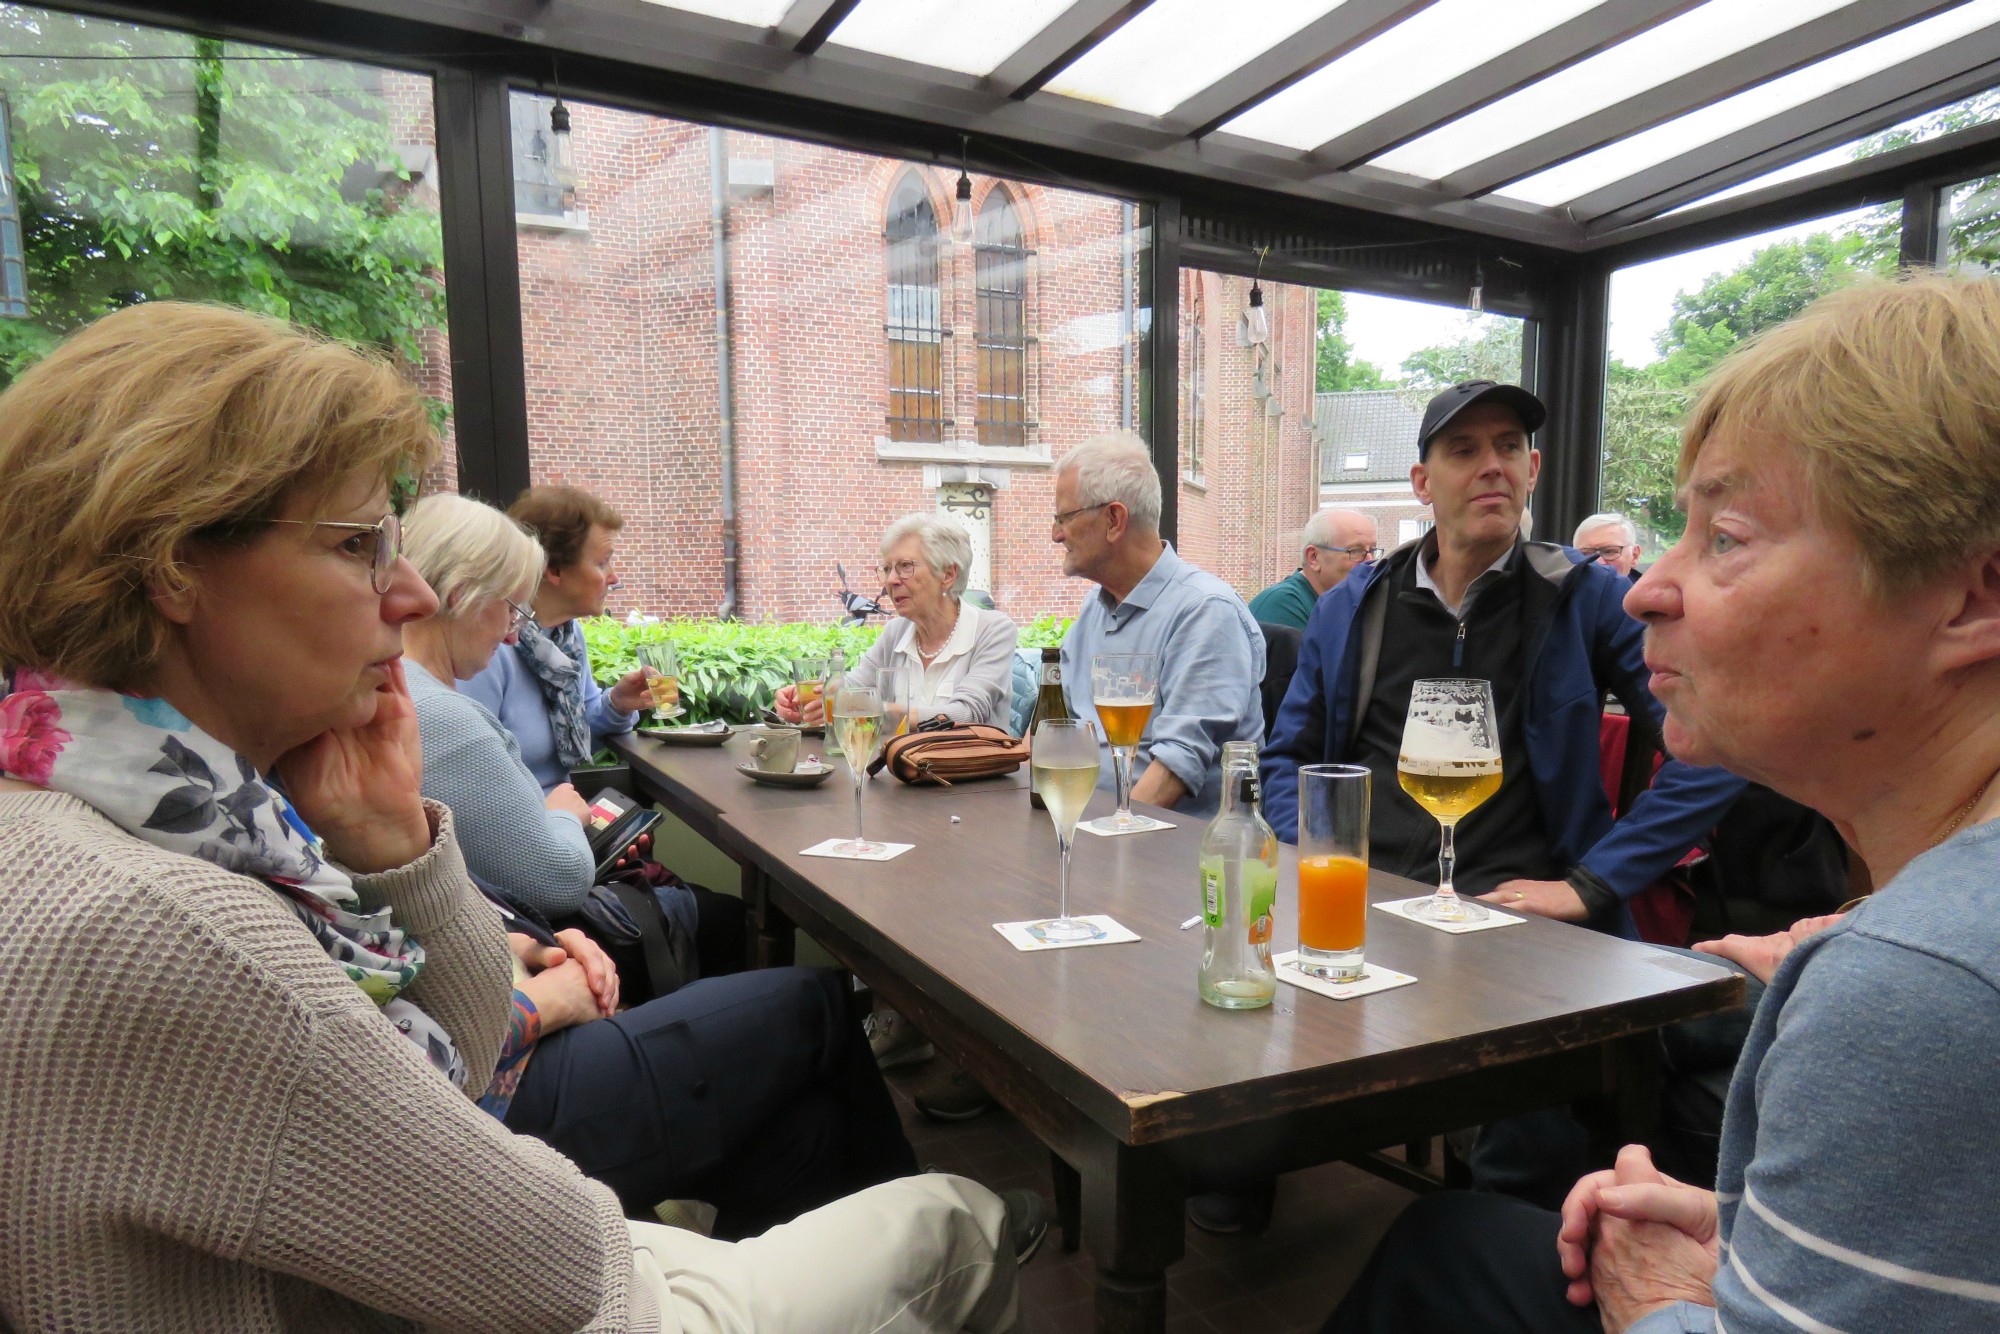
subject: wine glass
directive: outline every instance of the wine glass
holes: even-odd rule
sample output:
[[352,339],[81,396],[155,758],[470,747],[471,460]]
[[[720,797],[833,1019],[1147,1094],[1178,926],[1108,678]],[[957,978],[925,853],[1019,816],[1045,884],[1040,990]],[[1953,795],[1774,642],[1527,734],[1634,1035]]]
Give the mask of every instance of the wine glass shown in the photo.
[[1041,795],[1056,831],[1059,851],[1059,916],[1033,924],[1027,929],[1039,939],[1058,944],[1097,938],[1104,934],[1102,928],[1084,919],[1072,918],[1069,912],[1069,884],[1070,862],[1076,824],[1096,785],[1102,766],[1095,729],[1087,722],[1071,719],[1045,719],[1036,726],[1031,744],[1031,778],[1035,790]]
[[1400,787],[1440,822],[1439,887],[1431,898],[1405,905],[1405,915],[1437,922],[1454,923],[1481,921],[1490,915],[1484,905],[1459,898],[1453,886],[1455,857],[1454,834],[1456,823],[1496,792],[1502,782],[1502,758],[1490,682],[1471,679],[1418,679],[1413,685],[1398,761]]
[[1120,833],[1151,828],[1151,822],[1130,812],[1130,796],[1136,752],[1157,702],[1158,659],[1156,654],[1097,654],[1091,659],[1092,699],[1112,751],[1117,797],[1117,811],[1089,823],[1092,829],[1106,833]]
[[636,651],[639,663],[645,671],[645,682],[651,698],[656,721],[663,721],[681,715],[678,678],[680,674],[677,652],[672,642],[660,641],[639,644]]
[[834,703],[831,726],[837,730],[853,784],[856,827],[855,837],[835,845],[832,851],[847,856],[871,856],[886,851],[886,845],[868,840],[863,830],[862,790],[868,764],[873,758],[883,719],[883,705],[880,691],[875,687],[845,687],[837,688],[832,696]]

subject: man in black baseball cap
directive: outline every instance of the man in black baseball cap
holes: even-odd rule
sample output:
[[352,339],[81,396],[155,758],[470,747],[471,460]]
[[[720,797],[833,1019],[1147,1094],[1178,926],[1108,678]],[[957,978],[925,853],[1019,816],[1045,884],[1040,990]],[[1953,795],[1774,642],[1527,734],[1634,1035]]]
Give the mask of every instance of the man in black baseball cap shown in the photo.
[[1433,438],[1463,410],[1481,403],[1496,403],[1513,411],[1525,432],[1530,435],[1539,430],[1547,419],[1547,408],[1534,394],[1521,387],[1487,380],[1470,380],[1455,384],[1434,396],[1427,405],[1420,431],[1419,456],[1424,457]]

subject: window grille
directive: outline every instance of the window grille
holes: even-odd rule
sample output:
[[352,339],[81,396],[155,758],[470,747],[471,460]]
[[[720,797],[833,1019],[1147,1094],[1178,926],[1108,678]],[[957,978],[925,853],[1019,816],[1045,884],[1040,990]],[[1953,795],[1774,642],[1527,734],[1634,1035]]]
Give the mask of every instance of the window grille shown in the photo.
[[946,333],[943,327],[936,214],[923,183],[914,171],[905,171],[891,197],[886,230],[887,286],[887,338],[889,358],[888,436],[893,441],[938,442],[944,438],[941,350]]
[[977,434],[979,443],[989,445],[1024,445],[1028,443],[1027,379],[1026,278],[1028,255],[1013,198],[1005,185],[996,185],[989,193],[975,221],[975,262],[977,394]]

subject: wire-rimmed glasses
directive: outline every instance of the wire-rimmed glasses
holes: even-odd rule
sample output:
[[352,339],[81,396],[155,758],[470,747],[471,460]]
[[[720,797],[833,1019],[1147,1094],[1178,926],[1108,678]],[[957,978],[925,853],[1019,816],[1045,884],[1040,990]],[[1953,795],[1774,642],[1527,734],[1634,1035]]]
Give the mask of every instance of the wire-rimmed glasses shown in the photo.
[[374,524],[342,521],[271,519],[267,523],[318,528],[322,527],[354,532],[357,536],[351,541],[363,541],[366,535],[375,539],[366,552],[370,563],[371,587],[376,594],[385,595],[393,583],[394,566],[401,553],[401,521],[393,511]]

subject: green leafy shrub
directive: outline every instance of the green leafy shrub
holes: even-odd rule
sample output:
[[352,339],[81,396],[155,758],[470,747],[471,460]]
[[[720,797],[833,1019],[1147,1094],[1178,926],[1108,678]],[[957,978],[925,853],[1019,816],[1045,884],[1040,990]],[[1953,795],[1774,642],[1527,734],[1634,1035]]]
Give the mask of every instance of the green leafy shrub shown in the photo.
[[[637,666],[637,645],[665,641],[675,644],[681,667],[681,700],[689,722],[723,720],[735,723],[755,722],[760,711],[770,706],[777,689],[792,681],[792,664],[797,658],[826,657],[838,643],[850,665],[858,661],[880,634],[880,624],[849,627],[808,624],[757,625],[709,620],[682,619],[631,627],[612,617],[583,618],[581,623],[596,680],[607,687]],[[1071,618],[1044,616],[1021,629],[1020,645],[1027,649],[1059,644]]]

